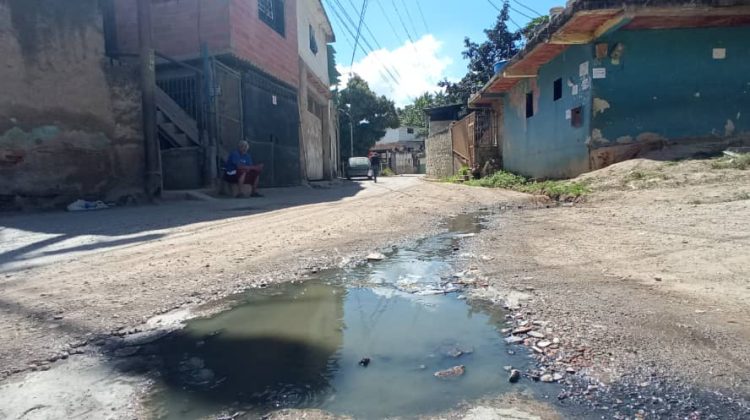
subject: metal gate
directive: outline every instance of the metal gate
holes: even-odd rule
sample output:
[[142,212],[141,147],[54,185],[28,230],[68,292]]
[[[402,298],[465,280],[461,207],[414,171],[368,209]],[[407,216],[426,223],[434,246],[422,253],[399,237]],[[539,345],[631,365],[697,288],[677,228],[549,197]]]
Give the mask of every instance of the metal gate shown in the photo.
[[236,148],[238,142],[244,138],[243,131],[243,102],[242,77],[240,73],[214,59],[213,66],[216,88],[216,122],[217,150],[218,158],[222,160],[226,158],[230,152]]
[[252,155],[257,162],[265,165],[264,173],[260,185],[269,186],[284,186],[299,185],[301,181],[300,164],[300,144],[299,137],[300,121],[297,94],[296,90],[281,83],[257,71],[250,70],[243,73],[243,120],[245,139],[250,142]]

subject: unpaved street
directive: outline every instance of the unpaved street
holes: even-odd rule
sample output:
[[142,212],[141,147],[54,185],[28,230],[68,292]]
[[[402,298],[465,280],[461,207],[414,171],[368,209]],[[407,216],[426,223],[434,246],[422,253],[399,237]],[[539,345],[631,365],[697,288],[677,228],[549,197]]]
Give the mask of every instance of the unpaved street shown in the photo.
[[474,189],[469,191],[453,185],[427,183],[416,177],[383,178],[377,185],[367,182],[312,188],[282,189],[267,192],[267,198],[205,202],[173,202],[160,205],[86,213],[52,213],[5,217],[3,221],[0,263],[0,308],[4,312],[0,321],[0,364],[3,376],[41,364],[84,340],[137,326],[154,315],[190,304],[204,303],[255,284],[288,281],[330,265],[343,264],[372,250],[424,235],[434,229],[438,220],[449,214],[502,202],[528,202],[532,199],[517,193]]
[[[750,306],[750,232],[746,225],[750,212],[746,172],[712,172],[702,163],[660,164],[627,162],[588,177],[594,191],[584,203],[556,206],[540,198],[512,192],[428,182],[416,177],[385,178],[379,183],[352,183],[269,191],[264,199],[171,202],[158,205],[79,214],[55,213],[9,216],[2,219],[0,302],[0,362],[5,380],[0,385],[0,401],[23,404],[16,389],[27,379],[32,390],[49,389],[49,380],[74,384],[73,371],[82,375],[78,383],[106,382],[107,372],[76,369],[79,351],[97,358],[97,349],[109,336],[134,332],[155,315],[182,316],[196,307],[248,287],[297,279],[311,272],[361,259],[366,253],[430,235],[444,217],[461,212],[484,210],[488,229],[463,241],[466,268],[479,278],[470,296],[479,304],[489,301],[511,309],[511,325],[537,325],[555,345],[536,350],[539,365],[523,375],[526,382],[546,372],[562,373],[559,402],[549,402],[608,417],[624,412],[654,417],[743,418],[750,393]],[[124,391],[89,397],[86,414],[108,411],[116,418],[137,417],[138,393]],[[82,412],[76,411],[18,406],[4,409],[11,419],[30,408],[40,419]],[[489,405],[451,414],[451,419],[487,412],[490,417],[508,413]],[[554,411],[523,400],[532,418],[558,418]],[[49,373],[53,379],[40,380],[39,373]],[[530,348],[542,339],[528,338]]]

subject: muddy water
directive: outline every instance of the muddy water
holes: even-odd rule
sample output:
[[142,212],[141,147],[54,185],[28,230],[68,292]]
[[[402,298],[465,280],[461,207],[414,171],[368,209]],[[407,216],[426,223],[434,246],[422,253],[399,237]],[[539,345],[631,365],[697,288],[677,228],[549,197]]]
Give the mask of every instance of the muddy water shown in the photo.
[[[448,223],[449,232],[423,241],[413,248],[394,251],[386,260],[348,270],[326,272],[302,284],[287,284],[250,293],[236,308],[213,317],[192,321],[185,330],[159,343],[158,354],[164,365],[149,404],[155,417],[174,419],[197,418],[242,412],[255,416],[280,408],[318,408],[359,418],[375,418],[429,414],[452,408],[461,402],[485,396],[497,395],[509,389],[504,364],[522,368],[529,358],[509,355],[499,330],[505,314],[477,312],[467,305],[458,292],[437,294],[439,290],[454,291],[450,261],[462,236],[478,231],[480,224],[477,217],[461,216]],[[458,365],[465,365],[465,375],[453,378],[436,378],[433,373]],[[370,360],[366,367],[359,363],[364,357]]]

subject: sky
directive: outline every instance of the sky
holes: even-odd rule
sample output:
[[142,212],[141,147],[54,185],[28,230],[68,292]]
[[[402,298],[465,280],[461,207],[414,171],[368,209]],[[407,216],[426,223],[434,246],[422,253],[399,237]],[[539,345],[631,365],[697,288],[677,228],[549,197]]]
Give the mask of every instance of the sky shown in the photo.
[[[443,79],[458,80],[466,73],[466,62],[462,57],[463,39],[467,36],[477,43],[486,40],[483,30],[493,26],[498,13],[493,5],[500,7],[503,0],[369,0],[360,41],[367,50],[367,56],[358,48],[352,67],[352,53],[359,16],[364,0],[322,0],[333,26],[336,38],[337,64],[345,82],[351,68],[366,80],[375,92],[386,96],[395,101],[397,106],[402,107],[424,92],[438,90],[437,82]],[[511,29],[517,29],[516,24],[522,27],[539,13],[546,15],[551,7],[564,5],[565,0],[510,0],[511,10]]]

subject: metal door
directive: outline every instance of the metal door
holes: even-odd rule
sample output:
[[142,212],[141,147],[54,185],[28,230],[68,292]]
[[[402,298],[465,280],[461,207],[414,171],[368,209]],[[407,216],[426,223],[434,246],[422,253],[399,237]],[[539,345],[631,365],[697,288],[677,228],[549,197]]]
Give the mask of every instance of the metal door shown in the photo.
[[243,139],[243,128],[242,107],[243,103],[242,78],[241,73],[230,68],[217,60],[213,60],[216,89],[216,121],[217,151],[219,159],[225,159],[231,151],[235,149],[239,141]]
[[300,170],[300,147],[299,136],[300,118],[296,90],[283,84],[264,74],[256,71],[243,72],[243,118],[245,139],[249,141],[254,160],[265,165],[264,173],[260,184],[264,186],[284,186],[299,185],[301,181]]

